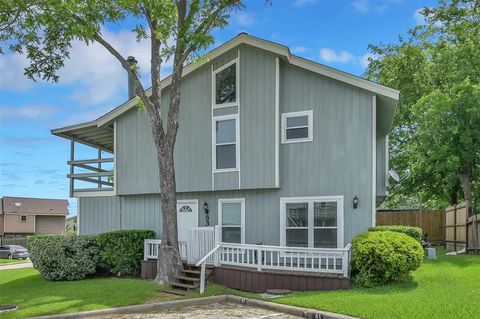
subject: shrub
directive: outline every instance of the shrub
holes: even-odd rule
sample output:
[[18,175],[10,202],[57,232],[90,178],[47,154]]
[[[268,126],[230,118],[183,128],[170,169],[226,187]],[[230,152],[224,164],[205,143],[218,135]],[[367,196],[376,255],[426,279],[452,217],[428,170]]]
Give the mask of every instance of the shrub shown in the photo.
[[111,273],[118,275],[137,276],[140,270],[141,261],[143,257],[144,239],[155,238],[155,232],[148,230],[119,230],[100,234],[96,236],[97,243],[100,248],[100,262],[102,267],[109,269]]
[[380,226],[370,227],[368,230],[372,232],[379,231],[390,231],[403,233],[415,239],[420,242],[423,236],[422,229],[418,227],[405,226],[399,225],[393,225],[391,226]]
[[96,245],[94,237],[88,236],[30,236],[27,241],[27,245],[33,265],[42,275],[46,280],[74,280],[83,279],[88,275],[95,273],[96,267],[98,260],[99,251]]
[[352,275],[354,285],[364,287],[370,287],[387,284],[395,281],[407,275],[412,271],[419,267],[423,259],[423,249],[419,242],[411,237],[401,233],[389,231],[364,232],[353,239],[352,256]]

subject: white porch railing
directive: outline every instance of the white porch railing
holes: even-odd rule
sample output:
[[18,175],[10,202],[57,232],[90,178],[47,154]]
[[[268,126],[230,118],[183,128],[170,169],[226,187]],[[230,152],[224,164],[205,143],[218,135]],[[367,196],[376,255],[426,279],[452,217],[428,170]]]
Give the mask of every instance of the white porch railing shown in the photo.
[[[145,239],[144,242],[144,259],[145,261],[150,259],[155,260],[159,259],[158,258],[158,247],[161,243],[161,239]],[[180,255],[182,260],[187,260],[187,242],[182,241],[180,242],[179,243],[179,249]]]
[[[215,234],[215,227],[199,227],[197,228],[190,228],[188,232],[188,242],[191,243],[187,248],[187,262],[190,264],[195,264],[211,251],[215,246],[215,238],[219,238]],[[212,256],[205,261],[209,264],[214,264],[213,256]]]

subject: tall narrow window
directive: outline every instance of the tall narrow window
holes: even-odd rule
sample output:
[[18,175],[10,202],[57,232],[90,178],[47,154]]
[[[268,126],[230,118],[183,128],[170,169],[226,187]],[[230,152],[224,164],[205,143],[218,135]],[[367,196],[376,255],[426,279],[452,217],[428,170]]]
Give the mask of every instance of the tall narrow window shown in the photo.
[[244,229],[245,225],[245,201],[242,197],[241,199],[219,199],[219,224],[221,228],[221,242],[238,243],[244,243],[245,241]]
[[238,139],[237,114],[232,116],[224,116],[215,118],[214,123],[215,133],[214,131],[215,155],[215,170],[233,170],[237,169],[238,155],[237,147],[238,145],[237,137]]
[[238,80],[237,59],[221,67],[217,70],[213,71],[213,85],[214,103],[214,107],[218,107],[235,105],[237,104],[238,86]]
[[313,111],[309,111],[295,112],[282,114],[282,143],[308,142],[313,140]]
[[281,245],[293,247],[335,248],[339,248],[343,247],[343,197],[339,196],[326,197],[281,198]]

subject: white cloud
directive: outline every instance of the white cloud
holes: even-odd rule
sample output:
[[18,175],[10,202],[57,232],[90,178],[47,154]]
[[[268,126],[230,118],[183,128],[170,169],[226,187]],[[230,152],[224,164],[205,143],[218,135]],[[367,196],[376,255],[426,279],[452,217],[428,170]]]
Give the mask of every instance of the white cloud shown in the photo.
[[[66,85],[72,88],[72,99],[79,102],[83,105],[97,105],[106,103],[110,106],[115,106],[126,98],[127,82],[127,74],[120,64],[107,50],[97,43],[93,43],[88,46],[84,42],[74,41],[70,53],[70,59],[65,61],[65,66],[59,72],[60,79],[58,85]],[[138,62],[142,82],[146,87],[150,87],[150,48],[149,41],[137,42],[134,33],[128,30],[113,31],[103,30],[102,35],[109,42],[125,57],[131,55],[135,56]],[[0,56],[0,74],[2,74],[2,81],[0,81],[0,89],[14,90],[18,91],[27,89],[36,84],[24,76],[24,68],[29,63],[24,55],[11,54]],[[162,77],[171,71],[171,61],[165,61],[162,66]]]
[[329,48],[321,48],[320,51],[320,57],[322,61],[329,63],[342,63],[342,64],[350,62],[354,60],[355,60],[355,56],[349,52],[343,50],[337,53],[337,52]]
[[417,25],[425,25],[426,23],[424,15],[422,13],[423,8],[420,8],[414,11],[413,17]]
[[302,46],[296,46],[292,48],[291,49],[292,53],[296,54],[301,53],[303,53],[307,51],[307,48]]
[[255,24],[257,22],[253,13],[242,12],[238,12],[234,17],[234,22],[238,25],[243,27],[247,27]]
[[400,2],[402,1],[400,0],[392,0],[388,1],[382,0],[378,0],[374,1],[370,0],[353,0],[352,3],[353,7],[358,11],[362,13],[367,13],[372,12],[381,13],[385,11],[391,3]]
[[319,0],[295,0],[292,5],[292,6],[297,7],[302,7],[314,4]]
[[320,51],[320,58],[323,62],[327,63],[331,63],[344,64],[350,63],[358,65],[363,68],[366,68],[372,59],[378,59],[375,55],[370,53],[366,53],[360,56],[357,56],[349,52],[344,50],[338,51],[338,52],[332,49],[328,48],[321,48]]
[[10,106],[0,105],[0,120],[24,119],[27,120],[36,120],[49,118],[53,116],[56,110],[52,107],[47,105],[29,105],[21,107],[16,107]]

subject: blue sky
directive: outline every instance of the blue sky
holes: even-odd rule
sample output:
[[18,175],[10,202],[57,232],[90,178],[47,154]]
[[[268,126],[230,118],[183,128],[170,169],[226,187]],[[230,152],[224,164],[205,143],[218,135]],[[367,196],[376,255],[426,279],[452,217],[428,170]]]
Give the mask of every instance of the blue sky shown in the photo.
[[[69,141],[50,135],[50,129],[95,119],[126,100],[126,73],[114,59],[100,46],[94,45],[88,47],[81,43],[73,43],[71,58],[60,72],[60,82],[56,84],[29,81],[22,73],[27,61],[25,57],[8,53],[0,58],[0,195],[41,197],[46,198],[68,198],[67,161],[69,157]],[[369,54],[367,47],[371,44],[394,42],[409,29],[423,21],[417,10],[425,6],[436,6],[436,1],[394,0],[387,1],[379,0],[326,1],[314,0],[273,0],[270,5],[261,0],[245,2],[247,8],[231,16],[229,27],[215,31],[216,46],[243,32],[287,45],[293,53],[356,75],[361,75],[365,69]],[[148,70],[148,43],[136,43],[129,22],[122,25],[109,26],[103,32],[104,36],[114,44],[123,55],[136,55],[141,70]],[[76,214],[76,200],[70,199],[70,214]],[[167,64],[162,71],[162,77],[169,73],[170,69]],[[88,149],[82,149],[81,156],[89,158]],[[143,80],[149,80],[146,73]]]

